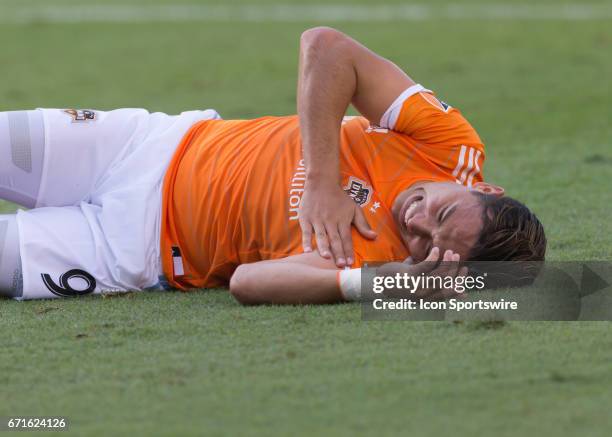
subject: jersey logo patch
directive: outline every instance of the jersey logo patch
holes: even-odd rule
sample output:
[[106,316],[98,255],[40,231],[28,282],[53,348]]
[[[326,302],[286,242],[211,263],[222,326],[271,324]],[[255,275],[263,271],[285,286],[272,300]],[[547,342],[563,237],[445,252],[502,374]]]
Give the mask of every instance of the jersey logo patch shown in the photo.
[[365,182],[352,176],[349,179],[348,183],[343,189],[356,203],[362,207],[368,204],[371,199],[373,191],[372,187]]
[[91,110],[64,109],[63,112],[70,116],[73,122],[84,122],[93,121],[96,119],[96,115],[95,111]]

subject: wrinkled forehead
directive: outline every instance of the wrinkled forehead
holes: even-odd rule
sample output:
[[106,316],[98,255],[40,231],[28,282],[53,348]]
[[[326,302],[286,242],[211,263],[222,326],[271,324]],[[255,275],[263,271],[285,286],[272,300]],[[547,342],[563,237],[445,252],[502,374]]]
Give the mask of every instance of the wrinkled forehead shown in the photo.
[[454,211],[440,227],[437,233],[434,237],[434,244],[443,250],[450,249],[460,254],[461,259],[465,259],[478,240],[483,225],[482,216],[482,206],[475,197],[472,199],[463,199],[457,202]]

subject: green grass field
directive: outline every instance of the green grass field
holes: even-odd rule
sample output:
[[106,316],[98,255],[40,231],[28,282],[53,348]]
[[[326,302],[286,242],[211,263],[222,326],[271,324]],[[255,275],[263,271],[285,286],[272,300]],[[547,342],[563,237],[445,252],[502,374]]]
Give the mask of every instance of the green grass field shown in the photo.
[[[136,293],[118,297],[29,302],[0,301],[0,415],[61,415],[69,418],[73,435],[366,435],[505,435],[606,436],[612,432],[612,328],[608,322],[571,323],[519,322],[504,323],[362,322],[359,305],[241,308],[225,290],[205,290],[192,293]],[[44,2],[10,0],[0,2],[0,110],[40,107],[141,107],[173,113],[189,109],[215,107],[226,119],[294,113],[298,39],[302,30],[317,24],[333,24],[399,64],[414,78],[463,111],[487,143],[486,179],[505,186],[509,194],[532,206],[547,228],[550,260],[612,260],[612,112],[611,1],[591,2],[609,13],[583,20],[478,18],[457,20],[445,17],[411,21],[290,21],[88,23],[17,19],[23,8],[36,7]],[[539,1],[538,6],[549,12],[568,2]],[[265,4],[274,6],[274,0],[251,2],[234,0],[223,5]],[[127,2],[98,0],[96,4],[111,8]],[[74,5],[78,2],[52,0],[44,5]],[[525,6],[531,2],[507,0],[504,5]],[[3,202],[0,211],[11,212],[16,207]],[[138,8],[152,2],[127,0]],[[444,9],[443,1],[426,3]],[[283,4],[316,4],[279,0]],[[169,0],[154,4],[177,5]]]

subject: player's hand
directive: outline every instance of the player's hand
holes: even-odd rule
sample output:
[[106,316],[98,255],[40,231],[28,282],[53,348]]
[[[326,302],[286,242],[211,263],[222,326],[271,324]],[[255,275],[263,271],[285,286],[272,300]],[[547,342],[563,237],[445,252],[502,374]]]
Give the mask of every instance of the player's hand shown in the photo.
[[302,232],[302,242],[304,252],[312,252],[312,239],[313,229],[318,250],[321,256],[328,259],[332,257],[338,267],[351,266],[354,261],[354,254],[351,231],[352,223],[364,237],[370,239],[375,239],[377,235],[370,227],[361,209],[344,191],[337,183],[329,184],[313,184],[307,182],[300,205],[299,220]]
[[[468,273],[468,268],[460,266],[460,255],[451,250],[447,250],[441,255],[439,247],[433,247],[427,258],[420,263],[414,264],[411,257],[401,263],[397,262],[384,264],[377,269],[377,275],[382,276],[391,276],[397,273],[407,273],[413,276],[418,276],[423,275],[433,277],[450,278],[465,277]],[[443,300],[453,297],[465,297],[466,293],[461,293],[452,288],[423,287],[411,293],[408,297],[405,290],[392,290],[384,295],[391,297],[395,297],[434,300]]]

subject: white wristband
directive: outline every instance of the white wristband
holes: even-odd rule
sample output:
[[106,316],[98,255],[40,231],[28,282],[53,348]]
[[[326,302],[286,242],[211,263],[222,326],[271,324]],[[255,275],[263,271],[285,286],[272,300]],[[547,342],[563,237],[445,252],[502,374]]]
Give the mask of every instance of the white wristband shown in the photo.
[[361,268],[357,269],[346,269],[338,272],[338,286],[345,300],[350,301],[361,301]]

